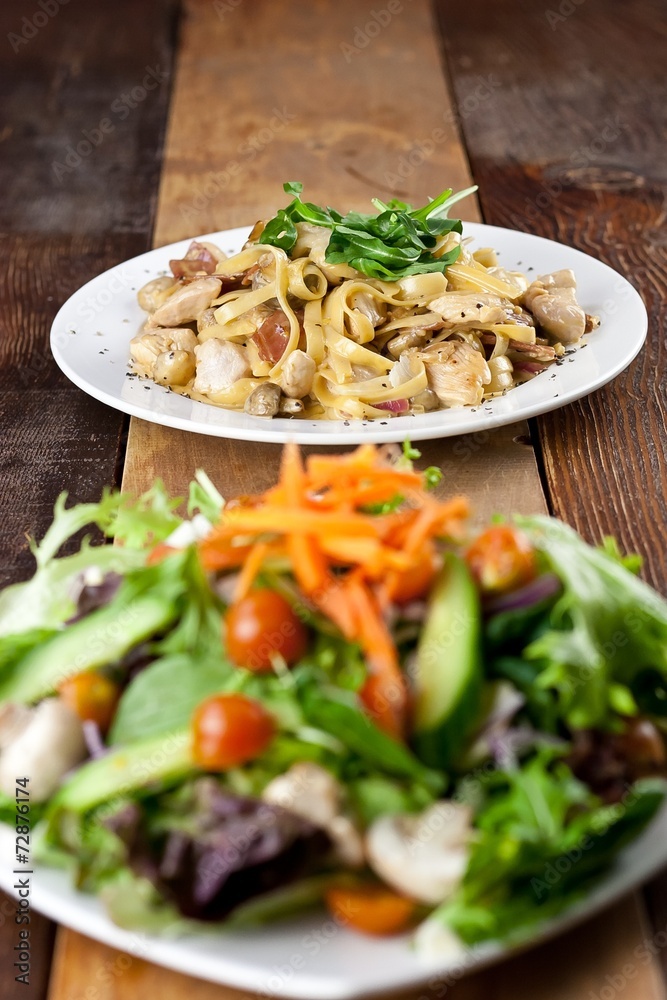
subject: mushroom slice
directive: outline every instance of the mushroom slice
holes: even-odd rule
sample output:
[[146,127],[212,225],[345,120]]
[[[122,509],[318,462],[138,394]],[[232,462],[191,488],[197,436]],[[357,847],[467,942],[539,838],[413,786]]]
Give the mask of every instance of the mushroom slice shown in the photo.
[[244,406],[245,412],[252,415],[264,417],[274,417],[279,411],[280,404],[282,393],[280,387],[275,383],[269,381],[257,386],[249,395],[245,401]]
[[315,763],[303,762],[294,765],[284,774],[272,780],[265,788],[262,797],[264,801],[277,805],[304,818],[321,827],[328,833],[338,857],[343,863],[352,867],[358,867],[363,864],[364,859],[362,839],[354,824],[343,812],[342,805],[344,794],[343,787],[331,773]]
[[17,774],[29,778],[31,799],[35,803],[46,801],[57,789],[65,775],[85,758],[87,753],[81,721],[60,697],[46,698],[34,708],[29,710],[29,718],[24,720],[17,734],[0,754],[0,790],[8,795],[14,796]]
[[367,832],[365,845],[368,862],[375,872],[388,884],[400,892],[416,900],[433,905],[440,903],[449,897],[457,887],[466,869],[468,860],[468,845],[472,834],[471,811],[468,807],[451,801],[439,801],[419,815],[386,815],[374,821]]

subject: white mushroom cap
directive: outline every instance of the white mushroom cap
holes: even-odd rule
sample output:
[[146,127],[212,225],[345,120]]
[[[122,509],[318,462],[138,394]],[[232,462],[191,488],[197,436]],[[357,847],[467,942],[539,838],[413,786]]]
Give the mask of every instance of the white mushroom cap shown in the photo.
[[303,762],[294,765],[284,774],[275,778],[267,785],[262,794],[264,801],[277,805],[306,819],[323,828],[329,834],[337,855],[343,863],[351,867],[357,867],[363,864],[364,859],[362,838],[350,818],[344,815],[342,808],[343,788],[330,772],[314,763]]
[[468,844],[471,834],[471,813],[468,807],[452,802],[440,801],[418,815],[390,815],[379,818],[370,827],[366,836],[366,854],[370,865],[383,880],[403,894],[428,904],[439,904],[456,889],[466,869],[468,860]]
[[30,799],[34,803],[45,801],[55,792],[67,772],[84,759],[87,753],[81,721],[61,698],[47,698],[29,711],[29,717],[16,736],[4,748],[0,756],[0,791],[14,797],[17,778],[29,778]]

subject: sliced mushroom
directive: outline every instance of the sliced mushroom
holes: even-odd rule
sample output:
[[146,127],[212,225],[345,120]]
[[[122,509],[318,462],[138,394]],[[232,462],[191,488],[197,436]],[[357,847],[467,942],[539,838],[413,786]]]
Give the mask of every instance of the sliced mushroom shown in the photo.
[[328,833],[340,861],[351,867],[360,867],[364,861],[362,838],[353,823],[343,812],[342,805],[344,794],[343,787],[331,773],[318,765],[310,762],[294,764],[286,773],[275,778],[267,785],[262,794],[264,801],[277,805],[322,827]]
[[213,394],[224,391],[240,379],[248,376],[251,371],[246,350],[237,344],[213,338],[195,347],[196,364],[196,377],[193,387],[194,391],[203,394]]
[[270,382],[265,382],[254,389],[247,398],[244,405],[244,411],[249,414],[256,416],[267,417],[273,417],[278,413],[282,394],[280,387],[276,383]]
[[367,832],[365,844],[368,862],[375,872],[387,883],[400,892],[419,901],[433,905],[442,902],[454,892],[466,869],[468,858],[468,846],[472,833],[470,808],[447,800],[435,803],[419,815],[388,815],[375,820]]
[[279,383],[286,396],[300,399],[307,395],[311,392],[313,381],[317,366],[314,360],[306,352],[296,349],[288,356],[279,375]]
[[205,309],[209,308],[212,302],[220,293],[222,282],[218,277],[208,276],[197,279],[182,287],[171,295],[153,314],[150,321],[152,326],[173,327],[196,320]]
[[28,777],[31,801],[37,803],[47,800],[56,790],[67,773],[85,758],[87,754],[82,725],[75,713],[59,698],[47,698],[29,711],[29,718],[24,720],[16,736],[4,747],[0,756],[0,790],[7,795],[14,796],[17,776]]
[[303,412],[305,408],[303,401],[299,399],[294,399],[283,396],[280,401],[279,412],[288,416],[293,416]]

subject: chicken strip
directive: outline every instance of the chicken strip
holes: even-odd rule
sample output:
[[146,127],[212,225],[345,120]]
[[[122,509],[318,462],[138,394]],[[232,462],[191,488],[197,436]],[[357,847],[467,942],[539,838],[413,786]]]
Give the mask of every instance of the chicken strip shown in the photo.
[[186,323],[195,321],[203,311],[209,308],[213,300],[220,294],[222,283],[218,277],[208,276],[194,280],[169,296],[167,300],[155,310],[149,321],[150,326],[174,327]]
[[508,303],[497,296],[491,294],[463,292],[448,292],[440,297],[431,301],[427,307],[442,318],[446,326],[459,327],[475,327],[481,324],[503,322],[507,317]]
[[251,371],[246,350],[237,344],[216,339],[209,339],[195,348],[196,362],[196,377],[193,387],[194,391],[204,395],[222,392],[240,379],[249,376]]
[[543,331],[562,343],[569,344],[577,342],[583,335],[586,330],[587,320],[586,314],[576,300],[576,280],[573,270],[565,269],[552,274],[540,276],[531,284],[523,295],[522,302],[530,311],[539,324]]
[[482,399],[485,385],[491,382],[491,373],[484,356],[467,343],[460,341],[444,341],[416,354],[426,367],[429,388],[435,393],[443,406],[448,407],[479,405]]

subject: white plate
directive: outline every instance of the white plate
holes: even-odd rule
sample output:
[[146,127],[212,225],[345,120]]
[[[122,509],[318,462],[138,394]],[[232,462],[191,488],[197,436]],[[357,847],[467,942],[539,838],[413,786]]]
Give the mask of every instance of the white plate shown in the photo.
[[[601,328],[585,339],[583,348],[524,385],[480,407],[443,410],[419,416],[401,416],[378,421],[310,421],[282,418],[267,420],[188,399],[146,380],[128,376],[129,341],[146,317],[136,302],[136,291],[151,278],[167,270],[169,259],[183,257],[190,240],[159,248],[113,268],[84,285],[62,306],[52,326],[51,347],[58,365],[75,384],[95,398],[126,413],[167,426],[220,437],[281,443],[290,439],[305,444],[328,445],[435,438],[490,429],[553,410],[601,387],[625,369],[642,347],[647,331],[647,315],[643,302],[630,283],[606,265],[574,249],[539,237],[480,224],[466,223],[465,235],[475,237],[475,245],[495,247],[505,268],[525,270],[531,276],[571,267],[577,275],[579,300],[587,312],[601,316]],[[242,228],[200,237],[212,241],[231,254],[239,251],[250,230]]]
[[[465,973],[508,956],[511,950],[496,945],[468,951],[445,961],[419,959],[411,947],[408,936],[374,939],[344,930],[322,912],[253,931],[204,933],[178,939],[163,939],[122,930],[110,922],[96,898],[76,892],[65,871],[32,866],[30,904],[54,920],[131,955],[203,979],[272,996],[302,998],[306,1000],[350,1000],[376,993],[430,985],[429,995],[440,996]],[[624,850],[607,878],[583,901],[546,926],[530,942],[531,946],[574,926],[647,879],[667,862],[667,806],[638,840]],[[0,824],[0,885],[9,892],[19,876],[13,873],[10,862],[15,853],[15,830]],[[118,961],[119,971],[127,967]]]

